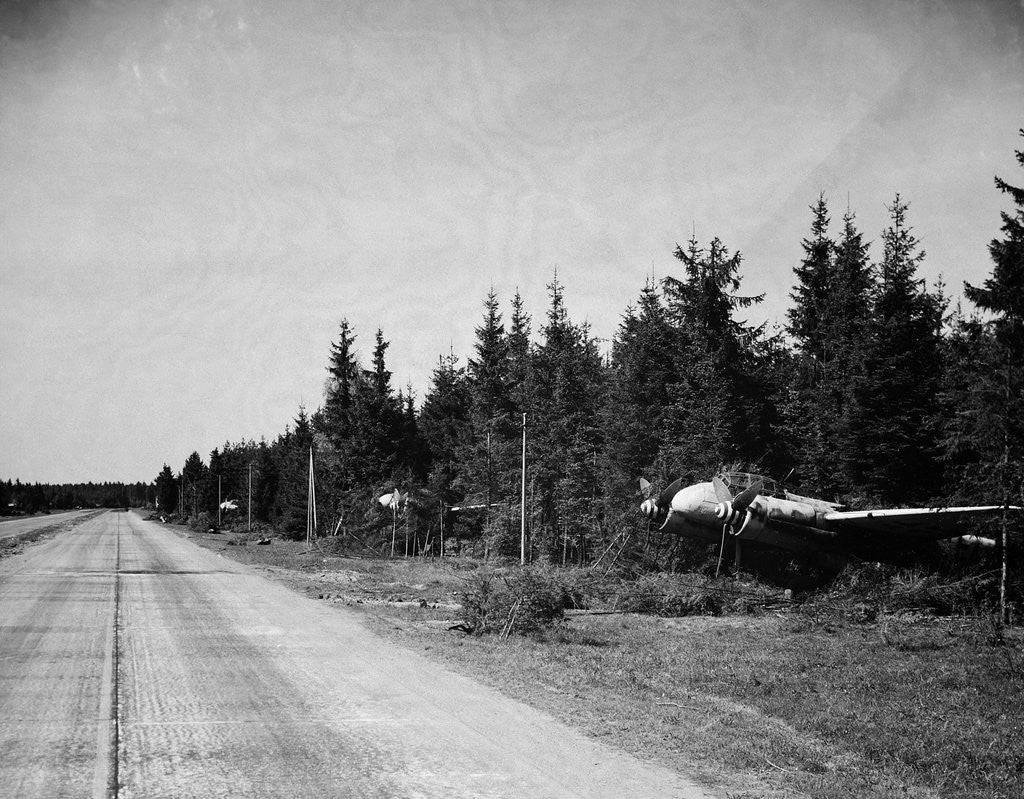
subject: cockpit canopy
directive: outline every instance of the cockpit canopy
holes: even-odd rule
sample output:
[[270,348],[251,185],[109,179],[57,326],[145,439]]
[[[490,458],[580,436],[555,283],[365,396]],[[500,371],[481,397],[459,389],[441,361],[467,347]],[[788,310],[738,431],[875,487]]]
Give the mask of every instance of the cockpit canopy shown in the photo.
[[787,494],[777,481],[757,474],[742,472],[723,472],[720,476],[727,486],[734,497],[744,490],[752,485],[760,483],[759,495],[769,496],[785,500]]

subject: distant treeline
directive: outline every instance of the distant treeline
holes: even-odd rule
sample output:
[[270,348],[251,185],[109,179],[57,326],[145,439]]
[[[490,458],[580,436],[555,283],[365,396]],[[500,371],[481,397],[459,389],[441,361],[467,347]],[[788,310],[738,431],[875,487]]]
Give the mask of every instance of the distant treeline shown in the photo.
[[48,510],[61,510],[78,508],[107,507],[142,506],[153,504],[155,496],[154,485],[141,482],[131,484],[106,482],[102,483],[32,484],[23,484],[18,480],[0,481],[0,515],[28,514]]
[[[396,390],[386,360],[388,343],[378,329],[368,365],[356,360],[356,331],[344,320],[329,354],[323,404],[311,413],[300,407],[293,423],[272,441],[226,443],[204,460],[194,452],[176,474],[166,465],[155,483],[162,511],[215,514],[218,495],[236,500],[245,519],[251,474],[252,519],[296,537],[305,534],[309,450],[317,466],[319,535],[344,532],[353,547],[388,550],[396,521],[399,551],[438,550],[443,529],[448,546],[478,553],[516,554],[519,546],[520,464],[524,413],[527,421],[527,511],[531,554],[558,562],[594,562],[610,551],[666,567],[701,554],[677,542],[659,541],[637,514],[639,476],[661,489],[674,479],[707,480],[724,466],[737,465],[781,479],[794,491],[859,506],[1021,502],[1024,445],[1024,191],[996,178],[996,186],[1017,207],[1003,215],[1002,234],[990,243],[993,273],[981,286],[963,285],[964,295],[978,312],[949,307],[942,285],[928,287],[917,275],[925,255],[909,221],[909,204],[897,194],[889,208],[889,223],[874,246],[865,240],[850,209],[835,223],[823,195],[813,205],[783,331],[742,322],[744,311],[763,298],[741,294],[741,257],[716,238],[705,245],[693,239],[675,249],[678,272],[643,287],[624,313],[610,346],[602,348],[587,324],[572,320],[557,275],[548,286],[548,306],[534,319],[517,292],[506,315],[493,291],[484,298],[473,350],[466,360],[451,352],[441,355],[421,404],[409,388]],[[394,514],[376,499],[394,489],[409,498]]]

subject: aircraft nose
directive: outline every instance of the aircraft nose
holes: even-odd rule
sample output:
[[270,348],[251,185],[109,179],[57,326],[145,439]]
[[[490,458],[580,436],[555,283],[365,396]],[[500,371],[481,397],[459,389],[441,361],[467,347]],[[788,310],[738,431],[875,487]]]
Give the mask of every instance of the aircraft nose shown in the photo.
[[714,523],[717,503],[711,483],[699,483],[685,488],[676,494],[672,501],[672,511],[681,515],[689,521],[701,524]]

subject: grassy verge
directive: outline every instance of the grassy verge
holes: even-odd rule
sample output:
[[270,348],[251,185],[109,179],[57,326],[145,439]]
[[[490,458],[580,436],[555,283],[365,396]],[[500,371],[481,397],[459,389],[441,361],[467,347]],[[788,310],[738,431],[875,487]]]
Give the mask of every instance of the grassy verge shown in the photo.
[[1024,646],[1018,630],[998,630],[987,620],[884,613],[864,624],[796,609],[780,609],[760,615],[660,618],[635,614],[574,616],[543,634],[531,637],[466,636],[450,630],[452,596],[465,587],[478,565],[351,560],[304,553],[301,545],[226,546],[223,536],[206,536],[206,545],[266,569],[310,596],[359,608],[376,631],[546,711],[607,743],[694,776],[732,798],[805,796],[836,799],[852,797],[963,797],[992,799],[1024,796]]

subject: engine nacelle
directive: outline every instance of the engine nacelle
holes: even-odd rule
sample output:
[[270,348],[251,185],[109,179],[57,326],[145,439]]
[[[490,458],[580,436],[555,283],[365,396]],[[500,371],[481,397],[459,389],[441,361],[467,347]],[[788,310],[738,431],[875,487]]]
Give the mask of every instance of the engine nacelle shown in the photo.
[[806,528],[817,526],[817,510],[810,504],[772,497],[759,497],[750,504],[741,523],[737,526],[730,526],[730,532],[746,541],[761,541],[767,544],[779,545],[775,540],[780,534],[769,526],[769,522],[778,522],[782,525],[791,524]]

